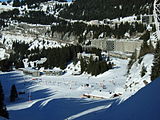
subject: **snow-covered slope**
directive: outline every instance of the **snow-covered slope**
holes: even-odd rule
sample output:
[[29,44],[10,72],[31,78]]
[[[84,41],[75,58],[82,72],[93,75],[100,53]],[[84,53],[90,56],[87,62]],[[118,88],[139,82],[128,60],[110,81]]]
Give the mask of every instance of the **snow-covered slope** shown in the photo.
[[56,41],[45,39],[47,38],[37,38],[34,36],[25,36],[21,34],[17,35],[11,34],[10,33],[8,34],[4,32],[3,35],[2,39],[0,39],[0,41],[3,45],[4,43],[5,49],[12,49],[13,42],[17,42],[16,41],[21,43],[24,42],[29,44],[30,46],[29,50],[36,48],[42,49],[44,47],[45,49],[50,48],[56,48],[61,47],[66,45],[65,43],[61,43]]
[[13,9],[13,7],[6,5],[8,6],[4,5],[3,6],[0,2],[0,13],[1,13],[5,11],[9,11]]
[[[137,113],[133,114],[136,111],[133,105],[133,110],[130,112],[128,107],[127,107],[130,102],[121,102],[119,106],[119,101],[115,102],[116,98],[111,98],[115,93],[119,93],[123,94],[122,98],[127,98],[134,93],[144,86],[143,79],[150,81],[150,73],[153,55],[149,54],[144,56],[142,60],[139,65],[138,61],[132,66],[129,77],[132,77],[126,83],[127,75],[126,77],[127,70],[127,66],[128,60],[123,60],[115,58],[111,58],[114,63],[116,64],[115,68],[108,71],[103,74],[97,76],[97,77],[84,74],[76,76],[72,75],[72,74],[76,68],[79,72],[79,62],[75,66],[71,63],[66,69],[67,73],[61,76],[48,76],[44,75],[36,78],[34,77],[24,75],[20,72],[1,73],[0,77],[4,90],[6,101],[7,108],[9,111],[12,120],[21,120],[23,117],[23,120],[50,120],[51,117],[54,120],[62,120],[66,119],[71,120],[75,119],[84,120],[106,120],[107,118],[111,120],[119,120],[110,115],[116,114],[120,116],[118,113],[119,108],[123,110],[122,114],[124,117],[124,113],[129,111],[128,117],[133,116],[133,120],[138,119],[135,117]],[[17,88],[17,91],[25,91],[25,94],[19,96],[18,100],[14,103],[10,103],[8,98],[10,90],[12,84],[15,84]],[[138,97],[134,98],[134,96],[130,97],[127,101],[131,99],[132,104],[141,104],[138,102],[143,102],[147,99],[147,93],[145,92],[144,94],[146,98],[143,99]],[[82,94],[87,94],[99,97],[107,98],[103,100],[92,99],[94,98],[86,99],[82,98]],[[140,72],[143,65],[147,68],[147,73],[141,78]],[[132,85],[130,89],[125,89],[125,85],[129,85],[136,80],[140,84]],[[29,101],[28,95],[32,94],[31,101]],[[126,107],[123,108],[122,104],[127,104]],[[150,109],[150,113],[154,110]],[[138,101],[134,103],[135,99]],[[107,109],[106,113],[103,111]],[[156,91],[153,92],[156,95]],[[152,98],[156,97],[155,95]],[[141,96],[142,94],[140,90]],[[126,119],[119,119],[124,120]]]
[[[133,64],[131,68],[128,76],[126,82],[125,87],[125,91],[122,97],[122,99],[126,99],[130,96],[134,94],[143,87],[147,84],[151,82],[151,78],[150,77],[152,65],[154,57],[154,55],[152,54],[148,54],[143,57],[139,59]],[[142,69],[143,67],[146,68],[146,72],[144,76],[141,75]]]
[[82,117],[84,118],[79,118],[79,120],[159,120],[160,118],[159,109],[160,111],[160,103],[159,105],[160,100],[160,96],[158,95],[158,91],[160,91],[160,78],[158,78],[150,84],[145,87],[139,91],[133,96],[124,102],[118,105],[116,103],[110,107],[110,108],[105,111],[100,112],[97,116],[97,114],[93,114],[86,116]]

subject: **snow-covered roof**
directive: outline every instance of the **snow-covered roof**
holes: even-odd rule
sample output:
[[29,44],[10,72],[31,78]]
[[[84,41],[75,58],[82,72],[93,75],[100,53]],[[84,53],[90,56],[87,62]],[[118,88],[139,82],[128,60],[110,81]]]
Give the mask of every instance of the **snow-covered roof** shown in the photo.
[[59,68],[55,67],[52,69],[47,69],[43,70],[45,71],[48,72],[46,71],[51,72],[59,72],[63,71]]

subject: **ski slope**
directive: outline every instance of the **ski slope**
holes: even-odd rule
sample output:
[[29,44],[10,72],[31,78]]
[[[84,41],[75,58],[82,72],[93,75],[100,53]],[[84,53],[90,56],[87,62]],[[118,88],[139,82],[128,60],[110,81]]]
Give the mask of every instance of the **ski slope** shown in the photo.
[[[39,77],[34,77],[25,75],[20,71],[16,71],[5,73],[0,73],[0,79],[2,83],[5,95],[5,100],[8,110],[10,114],[10,119],[13,120],[58,120],[72,120],[76,119],[83,120],[98,120],[102,117],[103,118],[99,120],[105,120],[104,115],[107,113],[103,113],[107,110],[111,111],[117,109],[119,109],[118,104],[122,104],[124,103],[134,96],[130,97],[132,95],[137,91],[143,87],[144,87],[143,80],[147,78],[149,81],[150,75],[149,77],[153,58],[153,55],[149,54],[144,56],[141,63],[139,65],[138,60],[132,67],[129,75],[127,75],[127,68],[128,60],[124,60],[116,58],[111,58],[116,65],[114,68],[104,73],[97,76],[92,76],[88,74],[84,73],[76,76],[72,75],[73,69],[78,69],[79,64],[74,66],[72,63],[66,69],[67,72],[61,76],[48,76],[44,75]],[[15,84],[18,92],[25,92],[25,94],[19,95],[19,97],[15,103],[10,103],[9,100],[10,89],[13,84]],[[142,68],[142,65],[144,65],[148,68],[145,76],[141,78],[140,75],[141,70],[136,70]],[[133,85],[130,89],[126,89],[125,86],[137,80],[140,84]],[[104,98],[105,99],[93,98],[84,98],[83,94],[88,94],[90,95]],[[120,93],[123,95],[113,98],[113,95]],[[123,102],[121,100],[127,100]],[[149,59],[151,62],[148,63]],[[103,116],[98,116],[102,114]],[[130,81],[127,80],[130,78]],[[27,96],[31,96],[30,98]],[[110,117],[109,115],[106,117]]]
[[[72,75],[72,71],[68,68],[68,72],[61,76],[45,76],[45,75],[36,78],[31,76],[24,75],[21,71],[15,71],[7,73],[0,73],[0,79],[4,87],[3,87],[5,95],[5,99],[8,111],[9,111],[11,120],[50,120],[51,117],[54,120],[74,119],[87,114],[108,108],[111,104],[117,98],[110,98],[110,94],[106,99],[97,99],[81,98],[84,93],[93,94],[93,90],[96,95],[106,95],[102,93],[107,93],[112,91],[112,94],[114,94],[115,89],[124,85],[126,76],[125,77],[126,71],[126,67],[128,62],[127,60],[113,59],[113,61],[118,65],[112,70],[108,71],[105,73],[96,77],[89,75],[84,73],[84,74],[76,76]],[[18,92],[25,92],[25,94],[19,96],[19,97],[15,103],[10,103],[9,100],[10,89],[13,83],[15,84]],[[114,71],[121,75],[121,79],[115,76]],[[103,89],[102,82],[106,85],[108,84],[107,88]],[[29,101],[28,95],[31,95],[31,101]],[[69,68],[74,68],[72,63]],[[88,87],[84,86],[89,83]],[[110,80],[114,80],[114,84],[112,81]],[[108,79],[105,78],[108,76]]]
[[93,113],[87,116],[84,116],[75,120],[159,120],[160,118],[159,109],[160,111],[160,107],[159,100],[160,102],[160,97],[158,94],[157,96],[159,89],[160,91],[160,78],[157,79],[145,87],[143,88],[134,95],[127,100],[120,104],[116,103],[116,102],[108,109],[104,111],[99,111],[99,114],[95,114]]
[[[104,100],[98,100],[82,99],[79,97],[76,98],[78,92],[73,93],[73,95],[69,95],[72,94],[69,90],[64,91],[60,91],[60,88],[52,87],[56,89],[52,90],[50,88],[40,87],[34,86],[35,82],[28,76],[29,77],[22,76],[24,75],[18,72],[14,72],[10,73],[5,73],[0,75],[0,78],[4,86],[4,90],[6,99],[7,108],[9,111],[11,120],[40,120],[50,120],[50,118],[57,120],[63,120],[70,117],[71,116],[76,114],[81,113],[79,116],[87,114],[91,112],[100,110],[106,108],[113,100],[108,101]],[[13,103],[9,103],[8,98],[9,93],[9,89],[12,84],[16,84],[18,92],[19,91],[24,91],[25,89],[26,94],[24,95],[19,95],[17,102]],[[28,96],[30,91],[32,96],[31,101],[28,101]],[[59,92],[64,92],[60,94]],[[70,96],[75,96],[75,99],[74,97]]]

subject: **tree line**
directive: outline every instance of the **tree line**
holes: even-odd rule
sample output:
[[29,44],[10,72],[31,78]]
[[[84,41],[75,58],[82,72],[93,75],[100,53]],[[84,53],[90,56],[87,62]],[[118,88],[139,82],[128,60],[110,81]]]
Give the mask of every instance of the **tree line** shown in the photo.
[[[39,60],[44,57],[47,58],[47,61],[40,65],[34,67],[36,67],[41,68],[39,67],[44,67],[47,69],[51,69],[55,67],[60,67],[61,69],[65,69],[70,62],[78,61],[77,60],[77,53],[81,53],[83,52],[87,53],[94,54],[99,57],[99,60],[93,61],[95,60],[90,59],[89,65],[85,60],[84,58],[83,62],[81,59],[81,62],[82,72],[87,71],[85,72],[92,73],[92,75],[97,75],[106,71],[112,68],[112,64],[102,59],[101,54],[101,50],[96,48],[84,49],[79,45],[67,45],[60,48],[47,48],[43,47],[41,50],[39,47],[29,50],[29,44],[24,42],[20,42],[14,41],[12,47],[13,52],[10,55],[10,57],[11,58],[0,61],[0,70],[3,71],[10,71],[14,68],[12,67],[15,66],[15,68],[24,68],[23,59],[28,58],[29,61],[34,61]],[[82,62],[83,63],[85,64],[82,65]]]
[[13,7],[19,7],[24,5],[28,5],[28,7],[32,7],[33,4],[40,4],[40,3],[49,1],[51,0],[13,0]]
[[11,58],[0,61],[0,69],[3,71],[8,71],[12,70],[12,67],[15,66],[15,68],[24,68],[23,59],[28,58],[30,62],[31,61],[39,60],[42,58],[46,57],[47,59],[47,61],[41,66],[44,66],[46,68],[50,68],[59,67],[63,69],[67,66],[67,64],[75,59],[76,59],[77,53],[82,52],[82,47],[78,45],[68,45],[61,48],[49,48],[45,49],[45,46],[43,49],[39,49],[39,47],[31,50],[28,50],[29,46],[29,44],[22,42],[13,42],[13,44],[12,48],[13,52],[10,55],[10,57]]
[[[98,39],[103,32],[103,36],[101,37],[114,37],[118,39],[123,38],[125,37],[125,33],[127,32],[132,36],[138,33],[143,33],[146,29],[146,25],[145,25],[141,23],[136,22],[133,24],[131,24],[127,22],[125,23],[115,24],[115,26],[113,27],[109,25],[92,25],[86,24],[82,22],[77,22],[71,23],[66,21],[62,21],[58,23],[60,24],[52,25],[51,28],[52,35],[56,32],[60,33],[64,35],[64,34],[69,33],[69,35],[74,34],[72,35],[78,36],[79,42],[83,42],[87,37],[87,36],[89,33],[93,35],[89,36],[93,39]],[[154,26],[153,27],[154,29]]]
[[17,20],[19,22],[24,22],[34,24],[50,25],[54,22],[57,23],[61,21],[63,21],[58,18],[54,17],[54,15],[46,14],[46,12],[42,11],[29,11],[25,12],[25,14],[24,15],[20,15],[20,11],[18,9],[14,9],[10,11],[7,11],[0,13],[0,17],[3,21],[5,20],[9,20],[9,19],[13,20]]
[[[28,5],[29,8],[30,6],[30,8],[36,5],[38,5],[43,2],[47,2],[52,0],[13,0],[13,7],[20,7],[24,5]],[[55,0],[53,1],[63,2],[67,2],[67,0]]]

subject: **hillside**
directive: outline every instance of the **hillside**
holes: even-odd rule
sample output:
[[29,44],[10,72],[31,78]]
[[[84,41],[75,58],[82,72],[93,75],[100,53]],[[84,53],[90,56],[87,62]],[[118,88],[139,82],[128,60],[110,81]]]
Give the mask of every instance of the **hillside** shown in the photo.
[[114,103],[109,109],[101,111],[97,114],[94,114],[94,113],[84,117],[77,119],[78,120],[98,120],[96,119],[103,120],[109,119],[112,120],[156,120],[160,119],[159,111],[160,107],[159,103],[160,99],[160,98],[157,94],[157,91],[159,91],[160,87],[159,88],[160,83],[160,79],[158,78],[153,82],[145,87],[139,91],[133,96],[124,102],[120,104]]
[[[8,112],[10,120],[144,120],[156,120],[160,119],[158,112],[160,107],[158,103],[160,98],[157,94],[159,90],[160,79],[155,80],[160,74],[160,45],[156,33],[156,27],[153,14],[153,0],[73,0],[73,2],[68,2],[65,0],[12,0],[14,1],[0,2],[0,85],[0,116],[8,117]],[[2,115],[2,109],[4,112]]]
[[[148,23],[142,23],[142,19],[139,15],[142,13],[136,13],[136,11],[124,10],[124,12],[129,12],[123,15],[116,15],[122,10],[118,10],[114,13],[112,9],[106,5],[116,4],[112,6],[116,6],[118,4],[125,4],[123,8],[130,9],[131,8],[130,4],[126,4],[123,0],[122,3],[113,2],[105,1],[109,3],[105,3],[104,1],[99,2],[95,1],[91,1],[87,2],[83,5],[84,1],[79,0],[71,3],[53,1],[38,3],[34,5],[23,5],[20,7],[15,7],[11,4],[6,5],[0,5],[4,8],[4,12],[0,14],[1,21],[0,24],[3,28],[9,26],[13,26],[17,30],[22,29],[28,29],[29,25],[15,25],[18,24],[22,24],[26,23],[35,25],[35,27],[42,25],[47,27],[47,30],[45,27],[41,28],[41,31],[29,30],[29,32],[34,32],[34,34],[42,35],[43,34],[48,37],[51,37],[57,40],[68,41],[74,41],[75,43],[79,43],[84,45],[87,39],[110,38],[122,39],[125,38],[139,38],[148,27]],[[94,17],[98,11],[98,16],[96,18],[92,19],[85,18],[80,21],[79,18],[76,18],[76,15],[82,15],[79,13],[74,13],[82,10],[87,12],[90,7],[96,9],[90,10],[91,14],[89,15]],[[146,3],[142,2],[132,2],[142,9],[146,7],[152,11],[151,5],[152,6],[151,2]],[[69,9],[73,10],[71,12],[74,16],[73,21],[70,17],[70,13]],[[152,31],[154,32],[155,28],[154,24],[151,24]],[[81,8],[81,3],[82,6],[88,5],[89,7],[84,7],[86,8]],[[151,14],[143,10],[144,14]],[[77,3],[79,8],[74,8]],[[120,16],[126,17],[124,18],[119,19]],[[100,4],[105,6],[103,7],[98,5]],[[31,28],[36,29],[32,25]],[[83,15],[78,17],[83,18]],[[94,6],[89,2],[92,2]],[[108,21],[108,18],[112,19]],[[87,20],[93,20],[91,21],[85,21]],[[112,14],[110,15],[105,15],[106,14]],[[63,16],[62,14],[67,15]],[[107,9],[105,10],[101,8]],[[135,9],[138,10],[138,8]],[[103,19],[100,18],[103,17]],[[10,27],[9,28],[14,28]]]

